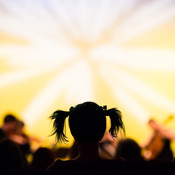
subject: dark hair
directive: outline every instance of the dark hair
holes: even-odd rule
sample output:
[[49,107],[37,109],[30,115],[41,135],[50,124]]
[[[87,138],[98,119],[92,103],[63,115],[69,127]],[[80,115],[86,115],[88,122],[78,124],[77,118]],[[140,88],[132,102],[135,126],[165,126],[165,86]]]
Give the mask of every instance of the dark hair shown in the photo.
[[4,119],[4,123],[15,122],[19,121],[18,120],[13,114],[9,114],[5,115]]
[[119,140],[118,144],[116,148],[116,156],[114,157],[118,158],[120,157],[125,159],[127,161],[143,161],[143,158],[141,154],[141,148],[138,143],[134,140],[130,138],[127,138]]
[[58,110],[53,113],[50,118],[54,120],[53,127],[53,131],[52,135],[56,134],[58,142],[67,141],[67,138],[65,134],[64,127],[65,120],[69,115],[69,124],[70,130],[73,136],[76,141],[100,141],[102,138],[106,129],[106,116],[109,116],[111,121],[111,126],[109,131],[113,137],[117,137],[117,133],[121,128],[124,132],[125,131],[121,113],[118,109],[114,108],[107,110],[105,105],[104,107],[103,107],[93,102],[85,102],[83,103],[78,105],[74,107],[71,107],[69,112],[67,111]]

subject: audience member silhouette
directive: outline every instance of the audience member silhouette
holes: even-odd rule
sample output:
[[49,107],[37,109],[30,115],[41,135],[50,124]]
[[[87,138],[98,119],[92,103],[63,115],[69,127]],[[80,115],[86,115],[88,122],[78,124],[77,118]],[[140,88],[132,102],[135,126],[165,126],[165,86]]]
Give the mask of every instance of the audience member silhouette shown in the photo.
[[15,132],[16,129],[18,124],[18,119],[12,114],[6,114],[4,118],[2,127],[0,129],[0,139],[2,139],[6,137],[8,137]]
[[54,155],[52,151],[50,151],[52,150],[46,147],[40,147],[34,152],[33,157],[31,164],[32,171],[33,170],[38,171],[42,171],[46,170],[49,165],[54,162]]
[[103,107],[93,102],[85,102],[74,107],[71,107],[69,111],[65,111],[59,110],[55,111],[50,118],[55,121],[53,122],[54,129],[53,134],[56,134],[58,142],[67,141],[67,139],[64,128],[65,119],[69,116],[69,125],[71,133],[75,140],[77,144],[79,153],[77,157],[72,160],[65,161],[57,160],[50,168],[49,166],[48,172],[59,173],[61,165],[67,164],[74,162],[78,162],[97,161],[104,160],[100,156],[98,150],[98,146],[99,142],[103,137],[106,130],[106,116],[109,116],[111,121],[111,126],[108,132],[114,137],[116,137],[119,130],[124,131],[124,125],[122,119],[121,113],[118,109],[114,108],[106,110],[106,106]]
[[118,142],[116,149],[116,156],[114,157],[118,158],[122,158],[128,162],[143,162],[144,160],[141,153],[141,148],[137,142],[133,139],[129,138],[123,138],[125,139],[120,139]]
[[25,163],[23,158],[22,153],[20,149],[16,143],[12,141],[7,138],[3,138],[5,139],[0,140],[0,170],[3,171],[15,171],[21,170],[26,167],[24,163]]
[[26,157],[31,153],[30,144],[30,139],[28,135],[26,133],[25,135],[24,129],[25,125],[23,121],[18,121],[18,123],[15,131],[12,135],[11,133],[10,139],[18,144],[24,156],[25,157]]

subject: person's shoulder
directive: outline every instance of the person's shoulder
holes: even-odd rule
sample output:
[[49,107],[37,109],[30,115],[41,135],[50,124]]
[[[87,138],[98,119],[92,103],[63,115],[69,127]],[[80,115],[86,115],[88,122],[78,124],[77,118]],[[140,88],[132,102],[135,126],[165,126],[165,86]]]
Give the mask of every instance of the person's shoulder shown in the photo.
[[87,174],[101,174],[98,172],[104,172],[108,173],[111,170],[115,172],[116,171],[116,167],[120,167],[120,163],[124,162],[123,161],[118,159],[112,160],[103,159],[97,160],[71,160],[63,161],[59,159],[58,158],[47,170],[47,172],[52,175],[57,174],[66,174],[64,175],[71,174],[75,174],[79,173],[82,174],[86,173]]
[[65,161],[58,159],[54,162],[47,168],[46,173],[48,175],[62,174],[67,175],[67,174],[69,175],[73,173],[73,175],[76,171],[77,167],[76,161],[70,160],[63,160]]
[[59,159],[58,159],[52,163],[48,168],[47,170],[50,170],[54,168],[55,166],[62,165],[62,163],[63,161]]
[[47,171],[57,171],[57,169],[61,169],[59,168],[67,166],[71,164],[72,164],[73,161],[71,160],[66,160],[64,161],[60,159],[58,159],[54,161],[47,169]]

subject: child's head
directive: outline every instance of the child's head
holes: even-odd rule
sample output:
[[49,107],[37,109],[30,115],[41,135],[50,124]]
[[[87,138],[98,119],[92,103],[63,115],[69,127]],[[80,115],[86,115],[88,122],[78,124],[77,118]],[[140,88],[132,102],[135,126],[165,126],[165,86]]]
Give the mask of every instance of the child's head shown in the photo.
[[54,121],[54,130],[53,134],[57,134],[58,141],[67,141],[66,136],[64,133],[64,124],[65,118],[69,116],[69,125],[72,135],[76,141],[82,141],[87,142],[96,141],[100,141],[102,138],[106,129],[106,116],[109,116],[111,120],[111,127],[109,131],[113,137],[114,137],[118,136],[116,132],[120,129],[124,129],[124,127],[120,111],[114,108],[107,110],[106,107],[99,106],[99,105],[93,102],[85,102],[83,103],[78,105],[74,107],[71,107],[69,112],[59,110],[55,111],[51,117]]
[[104,109],[96,104],[97,103],[89,102],[85,102],[85,103],[77,105],[74,109],[73,106],[70,110],[69,120],[69,124],[71,132],[75,140],[88,141],[92,141],[101,140],[103,136],[106,129],[106,119]]

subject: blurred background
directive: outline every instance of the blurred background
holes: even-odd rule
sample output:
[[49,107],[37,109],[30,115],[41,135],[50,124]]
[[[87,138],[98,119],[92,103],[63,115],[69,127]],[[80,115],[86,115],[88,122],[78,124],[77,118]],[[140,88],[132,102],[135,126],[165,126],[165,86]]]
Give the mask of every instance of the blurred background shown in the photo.
[[[55,145],[55,138],[49,136],[52,131],[52,123],[48,117],[57,109],[68,110],[70,107],[82,102],[91,100],[96,102],[100,105],[107,105],[108,108],[115,107],[122,111],[124,120],[126,127],[126,135],[135,139],[140,143],[144,142],[150,134],[150,130],[147,125],[147,121],[152,117],[162,124],[170,115],[175,115],[175,0],[170,0],[63,0],[0,0],[0,125],[6,113],[13,113],[26,123],[26,133],[43,139],[43,145]],[[167,123],[167,127],[175,132],[175,124],[174,119]],[[72,143],[72,139],[68,126],[66,129],[70,142],[62,146],[69,147]],[[175,145],[173,142],[172,147],[175,152]]]

